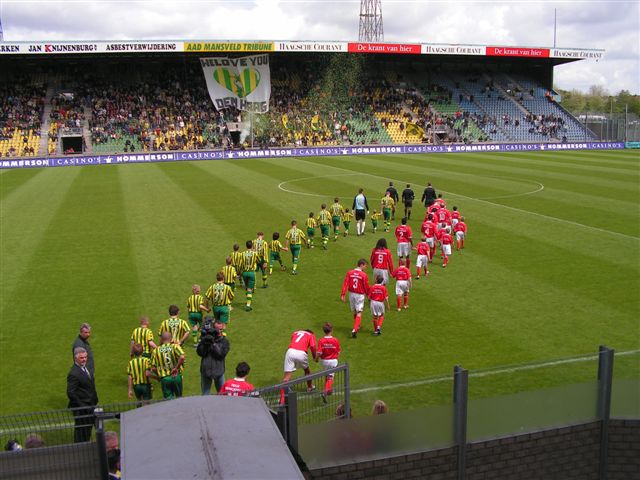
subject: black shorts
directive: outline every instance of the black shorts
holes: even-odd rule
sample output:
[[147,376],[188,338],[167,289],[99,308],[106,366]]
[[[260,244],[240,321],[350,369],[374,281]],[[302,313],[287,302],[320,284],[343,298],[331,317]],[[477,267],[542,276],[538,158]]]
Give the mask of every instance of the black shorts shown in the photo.
[[404,206],[407,208],[411,208],[412,206],[413,201],[411,200],[404,202]]
[[360,210],[356,209],[355,212],[355,217],[356,221],[361,220],[365,220],[366,215],[366,211],[364,210]]

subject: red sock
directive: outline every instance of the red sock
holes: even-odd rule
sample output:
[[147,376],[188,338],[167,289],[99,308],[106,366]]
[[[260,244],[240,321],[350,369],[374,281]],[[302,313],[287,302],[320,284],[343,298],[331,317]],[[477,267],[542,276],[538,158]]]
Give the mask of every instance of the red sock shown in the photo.
[[381,328],[384,320],[384,316],[380,316],[378,319],[378,327],[376,328]]
[[408,305],[408,298],[409,298],[408,294],[405,294],[404,297],[404,304],[405,306]]
[[401,296],[397,296],[397,308],[401,308],[402,297]]
[[406,266],[409,270],[410,268],[410,263],[411,265],[410,257],[406,257]]
[[464,248],[464,239],[462,239],[461,242],[461,248]]
[[374,318],[373,321],[373,326],[374,332],[378,327],[378,320]]
[[445,255],[444,257],[443,264],[444,265],[446,266],[448,264],[448,260],[449,260],[448,256]]
[[417,268],[417,277],[420,277],[420,268]]
[[282,389],[280,391],[280,405],[284,405],[285,403],[285,391],[286,390]]
[[457,248],[460,249],[461,247],[461,242],[459,239],[457,242]]
[[324,392],[327,393],[331,391],[332,391],[332,387],[333,379],[332,377],[328,377],[325,383],[325,387]]
[[430,260],[432,259],[435,253],[435,246],[431,247],[430,248]]
[[354,323],[353,330],[357,332],[360,328],[361,324],[361,313],[358,313],[354,315]]

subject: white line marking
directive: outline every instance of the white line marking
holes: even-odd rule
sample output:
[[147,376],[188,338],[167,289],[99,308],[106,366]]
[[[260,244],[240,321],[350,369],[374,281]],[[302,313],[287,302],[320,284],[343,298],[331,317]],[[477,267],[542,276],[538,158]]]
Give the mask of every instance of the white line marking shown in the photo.
[[[469,371],[469,377],[478,378],[508,373],[531,370],[546,367],[596,360],[599,355],[588,355],[532,364],[526,364],[512,367],[498,368],[494,370],[479,371],[475,372]],[[352,394],[358,394],[383,390],[389,390],[399,388],[405,388],[452,381],[452,375],[448,375],[409,382],[359,388],[350,390]],[[615,356],[628,356],[640,353],[640,349],[626,351],[616,352]]]
[[[442,192],[455,196],[500,207],[517,212],[524,213],[559,222],[581,227],[587,229],[638,241],[640,240],[638,236],[629,235],[600,228],[591,226],[568,220],[546,215],[531,211],[508,206],[499,203],[489,202],[491,201],[471,197],[442,190]],[[329,167],[372,177],[389,179],[403,183],[411,183],[406,181],[368,173],[363,173],[341,167],[337,167],[329,165]],[[316,165],[315,163],[295,157],[289,157],[293,159],[314,165]],[[424,187],[424,185],[419,185],[413,184],[419,187]]]
[[360,173],[350,173],[346,174],[335,174],[305,177],[297,178],[281,182],[278,186],[278,189],[285,192],[290,193],[301,195],[311,196],[318,197],[331,197],[332,194],[327,195],[301,192],[290,190],[283,187],[285,185],[292,182],[307,180],[324,178],[344,176],[349,176],[360,175]]
[[[537,182],[533,181],[526,181],[537,185],[538,189],[527,192],[515,194],[511,194],[499,196],[487,197],[483,197],[477,199],[479,200],[487,200],[498,199],[513,198],[531,195],[543,191],[545,187],[542,183]],[[486,177],[489,178],[509,178],[507,177]],[[510,179],[517,182],[519,180]],[[524,183],[524,181],[521,182]]]

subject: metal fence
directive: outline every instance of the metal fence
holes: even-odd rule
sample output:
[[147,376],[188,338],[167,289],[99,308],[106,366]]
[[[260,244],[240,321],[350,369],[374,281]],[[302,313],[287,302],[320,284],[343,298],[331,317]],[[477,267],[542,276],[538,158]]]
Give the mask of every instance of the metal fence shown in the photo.
[[636,115],[631,113],[589,112],[581,112],[575,116],[581,124],[600,141],[623,141],[627,142],[640,141],[640,118]]
[[[347,363],[339,366],[279,384],[255,390],[252,395],[261,397],[270,409],[279,428],[284,438],[294,452],[298,453],[298,430],[300,425],[324,423],[341,418],[349,418],[351,414],[349,368]],[[333,379],[331,390],[327,391],[327,381],[329,377]]]

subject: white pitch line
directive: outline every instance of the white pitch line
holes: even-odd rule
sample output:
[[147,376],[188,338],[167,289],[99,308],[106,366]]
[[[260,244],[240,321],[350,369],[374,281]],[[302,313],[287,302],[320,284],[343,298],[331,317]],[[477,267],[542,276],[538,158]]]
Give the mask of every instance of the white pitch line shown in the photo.
[[281,182],[277,187],[282,191],[289,193],[308,196],[321,197],[331,197],[331,195],[327,195],[310,193],[288,190],[282,186],[292,182],[315,179],[344,176],[348,176],[361,175],[358,173],[347,173],[345,174],[335,174],[305,177],[297,178]]
[[[545,186],[541,183],[529,180],[521,180],[508,177],[498,177],[494,176],[470,174],[455,172],[450,172],[456,175],[464,175],[478,177],[497,179],[505,179],[510,180],[516,183],[534,183],[538,188],[534,190],[526,192],[492,197],[484,197],[477,199],[480,200],[498,199],[509,198],[513,198],[531,195],[544,190]],[[295,191],[284,188],[284,185],[295,182],[300,181],[333,177],[346,176],[361,175],[358,173],[346,173],[344,174],[337,174],[302,177],[284,181],[278,184],[277,188],[284,192],[301,195],[317,197],[331,197],[331,194],[319,194]]]
[[[498,199],[513,198],[531,195],[543,191],[545,187],[542,183],[531,181],[526,181],[538,185],[537,189],[528,192],[498,196],[488,197],[483,197],[477,199],[479,200],[487,200]],[[497,177],[485,177],[488,178],[499,178]]]
[[[590,361],[598,358],[598,355],[583,356],[568,358],[534,364],[527,364],[516,366],[476,372],[470,371],[468,377],[478,378],[508,373],[531,370],[547,367],[574,363]],[[351,390],[351,394],[358,394],[383,390],[390,390],[400,388],[406,388],[445,382],[452,381],[452,375],[443,376],[409,382],[367,387]],[[616,352],[615,356],[625,356],[634,355],[640,353],[640,349],[626,351]]]
[[[532,215],[547,219],[580,227],[587,229],[633,240],[640,241],[640,238],[635,236],[625,234],[583,224],[576,222],[531,211],[517,208],[481,199],[442,190],[442,192],[458,197],[480,202],[518,212]],[[406,181],[379,175],[367,173],[363,173],[341,167],[337,167],[329,165],[329,167],[363,175],[379,178],[389,179],[403,183],[411,183]],[[315,163],[295,157],[290,157],[296,160],[315,165]],[[416,185],[419,187],[424,187],[424,185]]]

